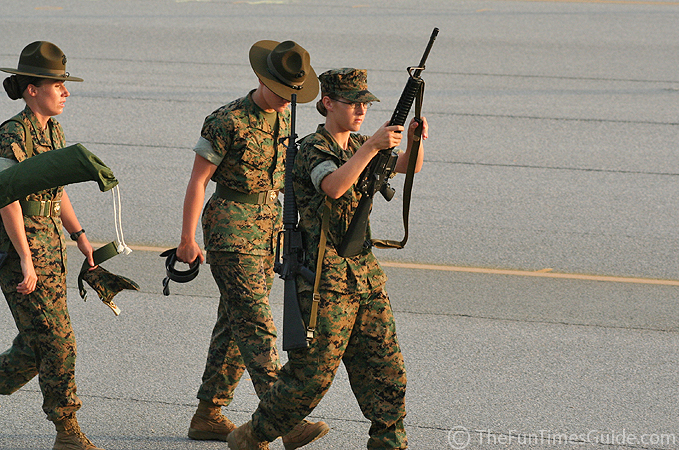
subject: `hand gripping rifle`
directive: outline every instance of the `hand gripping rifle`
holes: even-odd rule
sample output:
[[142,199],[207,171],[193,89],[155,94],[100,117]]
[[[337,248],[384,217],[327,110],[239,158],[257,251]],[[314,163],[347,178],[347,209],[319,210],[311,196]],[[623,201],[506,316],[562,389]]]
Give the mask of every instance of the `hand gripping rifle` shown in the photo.
[[[287,140],[283,217],[283,231],[279,233],[275,255],[274,271],[284,280],[284,302],[282,347],[284,351],[308,347],[308,341],[313,335],[309,336],[302,316],[297,294],[296,276],[301,275],[313,284],[314,278],[314,273],[303,265],[304,259],[304,253],[302,235],[298,228],[298,210],[296,205],[292,177],[293,167],[298,145],[296,141],[297,136],[295,132],[296,110],[296,94],[292,94],[291,103],[291,122],[290,135]],[[283,241],[283,247],[282,262],[280,261],[281,237]]]
[[[356,184],[356,188],[362,195],[356,210],[345,235],[337,249],[340,256],[351,257],[358,255],[364,248],[368,248],[373,245],[383,248],[403,248],[408,238],[408,215],[413,174],[419,148],[422,125],[421,121],[415,132],[415,137],[411,151],[405,183],[403,212],[405,235],[402,241],[367,240],[367,231],[368,221],[374,195],[379,191],[388,202],[393,198],[395,191],[388,183],[389,179],[394,175],[398,154],[392,149],[380,150],[368,165],[359,178]],[[399,125],[404,126],[413,102],[417,99],[415,116],[419,119],[421,105],[424,89],[424,81],[420,76],[425,67],[426,60],[438,34],[438,28],[434,28],[423,56],[418,67],[408,67],[409,78],[393,113],[389,125]]]

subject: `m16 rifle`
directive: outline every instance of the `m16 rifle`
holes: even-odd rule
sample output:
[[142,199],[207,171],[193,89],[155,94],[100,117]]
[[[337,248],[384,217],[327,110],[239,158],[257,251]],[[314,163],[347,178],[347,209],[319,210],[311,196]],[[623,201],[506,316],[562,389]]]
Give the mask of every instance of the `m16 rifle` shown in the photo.
[[[379,191],[388,202],[393,198],[395,191],[389,184],[389,179],[394,175],[398,154],[392,149],[384,149],[379,151],[364,170],[358,180],[355,187],[362,195],[356,210],[345,235],[337,249],[339,255],[346,257],[352,257],[357,255],[374,244],[381,247],[392,248],[403,248],[407,239],[407,219],[409,204],[410,189],[412,185],[412,173],[417,152],[411,152],[406,182],[406,195],[404,195],[404,215],[405,237],[401,242],[387,241],[367,241],[367,226],[374,196]],[[388,124],[404,126],[408,115],[414,101],[418,97],[418,107],[421,102],[424,88],[424,82],[420,75],[424,71],[427,58],[439,31],[438,28],[434,28],[423,56],[417,67],[408,67],[409,78]],[[422,124],[421,123],[415,133],[416,138],[413,147],[419,149],[420,136]],[[415,115],[420,115],[418,110]]]
[[[283,230],[278,236],[275,257],[274,270],[284,281],[284,302],[282,347],[284,351],[308,347],[308,339],[313,338],[313,333],[309,334],[302,317],[300,306],[298,302],[296,276],[301,275],[310,282],[314,282],[314,273],[303,265],[304,261],[304,251],[301,231],[298,228],[298,212],[294,192],[292,176],[294,162],[298,147],[295,130],[296,112],[296,94],[292,94],[291,103],[291,121],[290,136],[282,139],[288,139],[286,154],[283,218]],[[283,252],[281,261],[281,238],[283,242]]]

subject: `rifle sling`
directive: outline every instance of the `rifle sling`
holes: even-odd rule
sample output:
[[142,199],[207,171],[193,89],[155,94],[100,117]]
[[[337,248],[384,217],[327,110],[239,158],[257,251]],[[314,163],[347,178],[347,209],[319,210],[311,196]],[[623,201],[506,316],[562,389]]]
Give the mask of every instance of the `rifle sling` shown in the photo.
[[17,114],[17,115],[0,124],[0,127],[5,124],[9,122],[15,122],[19,124],[23,127],[25,134],[25,147],[27,158],[33,157],[33,143],[31,135],[25,124],[21,118],[21,114]]
[[[423,129],[423,123],[420,121],[414,132],[413,141],[411,145],[404,186],[403,205],[404,238],[400,241],[372,239],[372,244],[378,248],[393,248],[400,249],[404,247],[408,239],[408,232],[409,212],[412,188],[415,170],[420,148],[421,136]],[[424,80],[422,80],[418,94],[416,98],[415,113],[415,118],[420,118],[424,92]]]
[[[25,135],[25,147],[26,153],[28,158],[32,157],[34,152],[33,145],[32,137],[29,131],[21,118],[20,114],[17,115],[0,124],[0,128],[4,125],[9,122],[15,122],[19,124],[23,127]],[[9,251],[11,246],[11,242],[8,238],[0,250],[0,254],[5,254],[0,263],[0,267],[4,261],[4,259]]]
[[317,323],[318,310],[320,302],[320,294],[319,290],[324,256],[326,248],[327,238],[327,234],[329,227],[330,212],[332,207],[329,199],[326,195],[323,211],[321,232],[318,249],[318,254],[315,275],[313,297],[308,327],[307,328],[307,341],[313,338]]

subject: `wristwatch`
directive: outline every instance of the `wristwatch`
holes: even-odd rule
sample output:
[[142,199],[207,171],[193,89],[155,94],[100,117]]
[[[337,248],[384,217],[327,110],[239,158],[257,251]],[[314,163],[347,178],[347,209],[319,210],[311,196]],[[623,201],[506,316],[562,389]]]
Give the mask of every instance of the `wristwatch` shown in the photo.
[[77,241],[80,236],[85,233],[85,231],[84,229],[80,229],[82,230],[70,234],[70,238],[74,241]]

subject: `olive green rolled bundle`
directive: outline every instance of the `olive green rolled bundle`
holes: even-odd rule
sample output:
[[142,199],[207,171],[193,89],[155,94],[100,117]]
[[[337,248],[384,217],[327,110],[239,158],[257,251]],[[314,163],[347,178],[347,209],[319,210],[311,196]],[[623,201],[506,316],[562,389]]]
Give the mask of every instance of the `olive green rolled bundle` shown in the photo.
[[4,207],[17,200],[22,199],[31,194],[40,191],[70,184],[88,181],[96,181],[102,193],[117,185],[118,181],[113,174],[112,170],[108,167],[95,155],[80,144],[75,144],[70,146],[35,155],[0,172],[0,208]]

